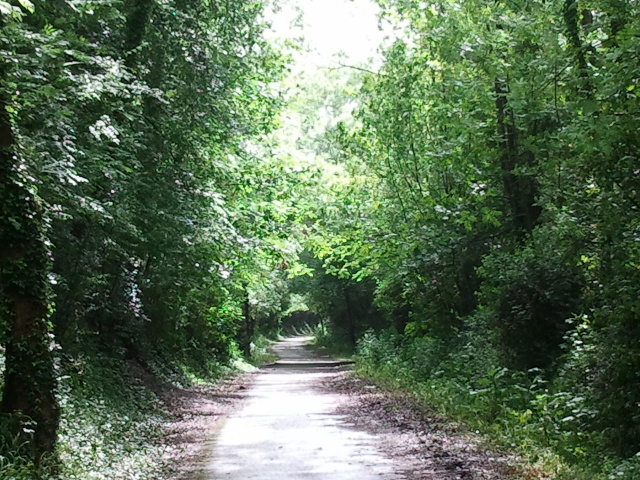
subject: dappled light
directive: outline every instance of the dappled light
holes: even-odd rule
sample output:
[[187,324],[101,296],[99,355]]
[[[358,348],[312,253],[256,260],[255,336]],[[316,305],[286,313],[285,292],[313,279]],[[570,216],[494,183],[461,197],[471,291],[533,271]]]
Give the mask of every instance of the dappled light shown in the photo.
[[0,0],[0,480],[185,480],[195,478],[272,478],[339,478],[633,480],[640,478],[640,190],[639,83],[640,5],[636,0],[416,1],[394,0],[155,0],[93,1]]

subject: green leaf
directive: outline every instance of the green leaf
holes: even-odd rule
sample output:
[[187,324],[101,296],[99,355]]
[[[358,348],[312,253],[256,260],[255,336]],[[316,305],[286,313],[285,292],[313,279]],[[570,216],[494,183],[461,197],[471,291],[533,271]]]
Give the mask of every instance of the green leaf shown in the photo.
[[18,0],[19,3],[24,9],[33,14],[35,11],[35,7],[33,3],[31,1],[27,0]]
[[6,15],[11,15],[12,13],[12,6],[6,2],[2,1],[0,1],[0,13]]
[[595,100],[584,100],[586,101],[582,102],[581,108],[583,116],[584,115],[590,115],[599,110],[599,103]]

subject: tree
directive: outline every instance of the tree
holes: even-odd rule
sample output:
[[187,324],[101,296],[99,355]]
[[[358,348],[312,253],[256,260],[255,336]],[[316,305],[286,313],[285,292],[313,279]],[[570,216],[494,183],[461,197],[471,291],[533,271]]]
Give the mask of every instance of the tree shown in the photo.
[[[52,351],[53,346],[49,318],[53,300],[50,282],[51,245],[47,238],[48,228],[46,213],[38,193],[37,181],[33,176],[31,162],[23,158],[16,140],[12,118],[12,96],[9,90],[9,69],[6,60],[0,66],[0,200],[0,242],[3,246],[0,256],[0,296],[2,316],[8,330],[6,341],[6,363],[1,408],[2,412],[15,416],[11,432],[31,442],[31,451],[36,461],[54,452],[59,414],[56,398],[56,383]],[[4,11],[0,23],[1,31],[20,32],[20,27],[14,20],[4,17]]]
[[181,361],[201,362],[193,350],[210,350],[219,361],[227,361],[232,350],[237,320],[232,307],[242,299],[218,273],[244,255],[244,244],[269,233],[235,226],[237,186],[251,176],[249,141],[271,130],[279,99],[270,86],[283,67],[280,55],[262,39],[261,3],[240,0],[227,4],[140,1],[122,2],[38,2],[18,1],[22,8],[0,1],[2,41],[2,209],[2,305],[2,342],[7,348],[3,410],[20,411],[36,423],[17,430],[23,437],[33,430],[35,455],[53,451],[57,418],[51,329],[65,352],[64,358],[88,352],[135,358],[144,364],[158,352],[176,349]]

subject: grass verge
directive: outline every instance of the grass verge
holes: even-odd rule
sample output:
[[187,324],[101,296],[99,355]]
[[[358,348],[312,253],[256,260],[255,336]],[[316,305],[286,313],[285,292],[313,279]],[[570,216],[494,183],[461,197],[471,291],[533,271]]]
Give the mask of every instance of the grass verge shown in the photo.
[[439,415],[465,425],[472,431],[484,436],[493,444],[517,453],[523,462],[519,478],[530,480],[537,478],[560,480],[640,480],[640,454],[625,460],[609,456],[599,449],[597,432],[591,433],[569,428],[574,416],[581,414],[582,399],[563,391],[553,391],[548,383],[534,377],[526,378],[504,369],[489,369],[486,375],[473,379],[466,375],[469,365],[462,365],[458,356],[442,357],[434,346],[428,345],[422,349],[407,350],[407,344],[396,345],[384,339],[369,337],[367,343],[363,342],[356,360],[356,374],[388,391],[400,391],[436,411]]

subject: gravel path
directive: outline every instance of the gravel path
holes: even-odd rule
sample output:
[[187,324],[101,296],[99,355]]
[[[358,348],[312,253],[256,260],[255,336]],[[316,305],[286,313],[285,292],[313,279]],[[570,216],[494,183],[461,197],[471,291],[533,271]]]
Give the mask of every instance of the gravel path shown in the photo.
[[307,337],[294,337],[275,344],[274,349],[281,360],[252,374],[241,375],[212,387],[167,390],[164,394],[165,401],[174,413],[167,440],[170,446],[166,461],[170,467],[165,480],[487,480],[530,479],[541,478],[534,472],[512,467],[513,459],[496,453],[480,442],[479,438],[461,428],[447,423],[405,397],[390,394],[351,375],[348,367],[305,348]]
[[396,480],[398,476],[393,475],[392,462],[384,457],[377,448],[376,436],[350,428],[345,416],[335,413],[335,407],[339,402],[338,396],[320,387],[322,382],[339,374],[341,366],[329,359],[316,357],[313,352],[304,347],[307,337],[293,337],[277,344],[276,351],[281,359],[273,365],[263,369],[246,393],[246,400],[241,409],[225,419],[214,439],[211,459],[205,468],[204,479],[255,480],[288,479],[293,480]]

